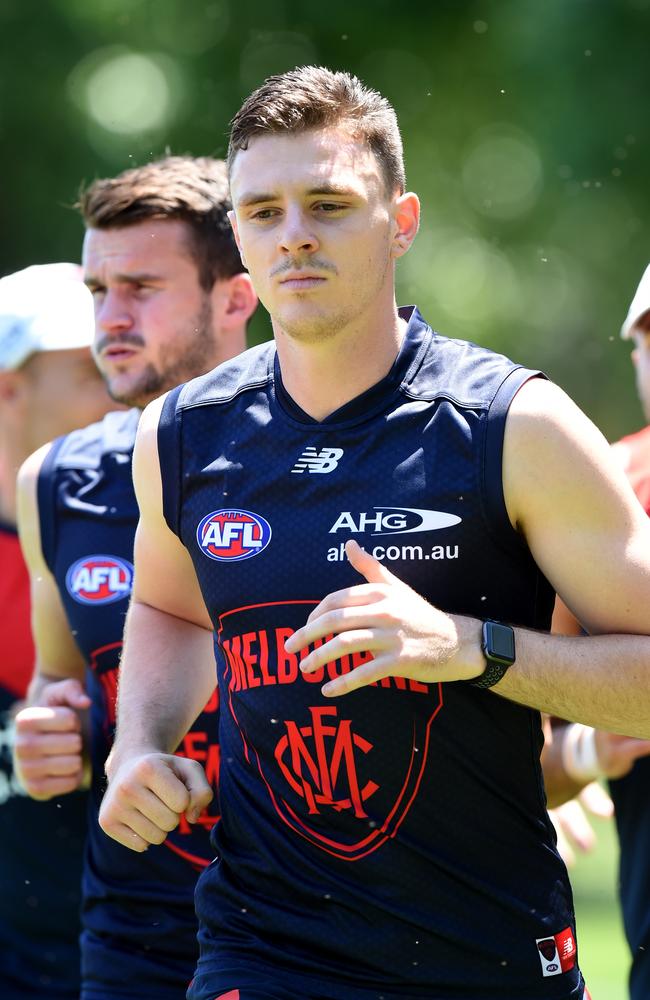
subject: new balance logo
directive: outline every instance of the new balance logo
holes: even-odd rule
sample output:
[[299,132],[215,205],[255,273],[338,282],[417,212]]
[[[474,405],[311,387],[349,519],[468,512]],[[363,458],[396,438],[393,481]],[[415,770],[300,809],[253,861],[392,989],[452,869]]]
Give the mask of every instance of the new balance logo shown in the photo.
[[292,469],[291,473],[302,473],[305,471],[322,474],[332,472],[337,466],[343,454],[343,449],[337,448],[324,448],[319,451],[315,448],[310,446],[306,448]]

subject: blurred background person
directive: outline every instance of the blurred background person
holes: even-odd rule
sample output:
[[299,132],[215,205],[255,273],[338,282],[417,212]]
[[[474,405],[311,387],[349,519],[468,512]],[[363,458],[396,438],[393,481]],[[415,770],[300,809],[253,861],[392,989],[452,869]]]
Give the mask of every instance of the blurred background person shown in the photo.
[[[112,743],[122,635],[132,580],[133,542],[139,514],[131,479],[131,457],[141,409],[160,394],[238,354],[246,345],[246,326],[258,302],[240,258],[227,215],[230,205],[224,162],[214,159],[170,156],[95,182],[81,195],[80,208],[86,228],[83,256],[84,278],[95,300],[95,358],[112,397],[132,407],[45,446],[27,461],[19,478],[19,528],[32,579],[37,670],[30,689],[31,706],[17,716],[16,752],[23,782],[34,797],[43,798],[76,789],[84,776],[77,711],[90,705],[92,778],[88,844],[83,878],[82,999],[90,1000],[183,1000],[198,954],[193,896],[197,874],[214,859],[208,835],[218,816],[218,797],[191,825],[184,816],[180,827],[144,855],[136,855],[105,835],[96,821],[105,785],[104,764]],[[180,744],[178,768],[203,762],[216,793],[218,774],[218,699],[216,690]]]
[[29,583],[16,532],[16,473],[21,463],[36,448],[55,435],[66,433],[115,408],[94,365],[90,349],[94,329],[92,299],[81,279],[81,268],[70,263],[35,265],[0,279],[0,628],[4,642],[0,663],[0,996],[5,1000],[78,997],[80,878],[85,827],[85,793],[36,804],[20,788],[12,769],[13,714],[25,695],[33,665],[34,650],[31,637]]
[[[552,743],[544,755],[544,772],[549,798],[552,804],[575,795],[595,779],[608,777],[620,847],[619,888],[625,932],[633,956],[629,984],[631,1000],[648,1000],[650,996],[650,742],[603,732],[578,724],[559,724],[554,726]],[[650,265],[642,277],[621,330],[622,337],[633,342],[632,360],[635,368],[637,391],[648,426],[625,437],[613,445],[613,452],[620,461],[639,500],[650,517]],[[567,634],[580,632],[580,625],[565,606],[559,603],[554,616],[554,628]],[[614,697],[616,664],[612,663],[612,672]]]

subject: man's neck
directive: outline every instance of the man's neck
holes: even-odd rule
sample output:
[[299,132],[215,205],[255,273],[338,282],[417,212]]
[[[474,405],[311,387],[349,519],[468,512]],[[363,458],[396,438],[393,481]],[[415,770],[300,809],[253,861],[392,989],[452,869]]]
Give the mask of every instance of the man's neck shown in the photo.
[[0,520],[6,524],[15,525],[16,521],[16,479],[18,471],[24,460],[28,457],[32,450],[25,443],[25,435],[20,435],[20,428],[15,428],[10,422],[2,430],[0,434]]
[[385,318],[381,328],[374,325],[345,329],[331,338],[316,342],[303,342],[287,334],[274,322],[276,343],[284,387],[296,404],[314,419],[320,421],[376,384],[388,374],[396,358],[406,330],[406,322],[399,317],[395,306],[387,324]]

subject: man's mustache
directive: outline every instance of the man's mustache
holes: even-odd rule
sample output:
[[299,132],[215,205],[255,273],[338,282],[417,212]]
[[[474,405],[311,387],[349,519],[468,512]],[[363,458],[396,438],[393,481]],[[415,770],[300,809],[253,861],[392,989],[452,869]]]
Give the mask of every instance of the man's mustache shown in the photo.
[[124,346],[145,347],[145,340],[138,334],[126,332],[115,336],[114,334],[102,336],[93,343],[93,352],[96,356],[100,354],[108,347],[119,346]]
[[314,256],[307,260],[294,258],[286,258],[271,271],[271,278],[287,272],[304,270],[311,273],[320,270],[327,271],[334,274],[338,273],[334,264]]

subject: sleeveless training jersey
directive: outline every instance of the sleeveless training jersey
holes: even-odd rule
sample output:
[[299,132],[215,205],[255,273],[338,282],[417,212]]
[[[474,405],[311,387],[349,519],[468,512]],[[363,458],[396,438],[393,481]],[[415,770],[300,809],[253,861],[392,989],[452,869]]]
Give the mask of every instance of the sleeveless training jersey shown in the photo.
[[353,537],[412,588],[446,610],[548,629],[554,595],[507,518],[501,483],[502,438],[507,410],[514,393],[533,373],[474,345],[438,337],[411,306],[406,337],[391,371],[382,381],[319,423],[299,409],[283,388],[275,347],[264,344],[169,394],[158,430],[166,520],[190,551],[216,633],[220,720],[222,818],[212,834],[219,857],[200,878],[197,889],[201,956],[191,997],[213,997],[230,978],[234,989],[250,969],[274,983],[293,982],[295,995],[332,1000],[423,998],[430,1000],[555,1000],[582,997],[583,984],[576,962],[572,897],[546,808],[539,763],[542,740],[539,714],[465,683],[430,684],[393,677],[333,700],[321,696],[322,680],[353,669],[369,655],[347,655],[314,675],[300,675],[297,656],[286,653],[283,644],[327,593],[364,582],[345,561],[344,542]]
[[[620,845],[620,893],[625,929],[632,955],[632,966],[630,978],[630,1000],[647,1000],[650,995],[650,757],[637,760],[628,775],[610,783],[610,793],[615,805],[615,815]],[[624,470],[637,496],[650,517],[650,426],[624,438],[612,447],[615,453],[623,462]]]
[[[86,1000],[131,997],[182,998],[196,963],[197,945],[193,894],[197,873],[214,857],[208,834],[217,817],[216,799],[192,828],[184,819],[163,845],[155,846],[138,855],[105,835],[98,823],[98,812],[105,784],[104,765],[114,734],[117,676],[123,629],[133,575],[133,543],[138,514],[131,476],[131,458],[140,411],[109,413],[101,422],[57,440],[43,464],[38,487],[43,552],[60,590],[70,628],[88,664],[87,689],[92,699],[91,724],[92,789],[89,816],[89,833],[83,883],[82,973]],[[184,740],[179,752],[201,761],[215,788],[218,774],[217,692]]]
[[28,798],[13,771],[12,753],[14,730],[13,716],[24,696],[34,667],[34,650],[30,626],[29,578],[15,528],[0,522],[0,632],[2,636],[2,655],[0,659],[0,997],[4,1000],[41,1000],[46,996],[55,1000],[77,1000],[79,993],[79,954],[81,866],[86,826],[86,793],[77,793],[39,802]]

